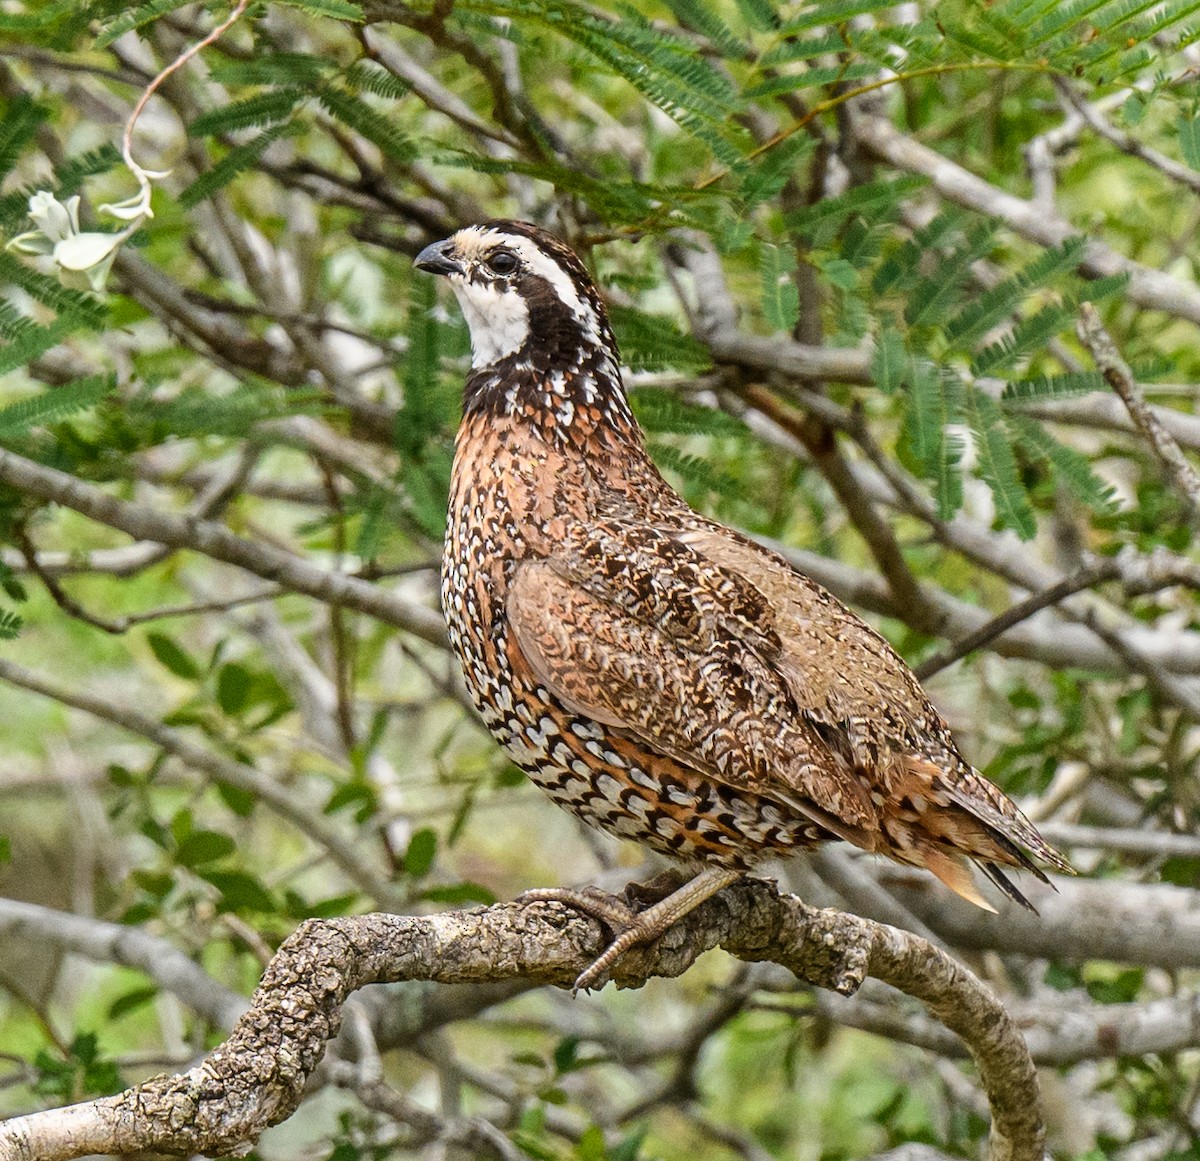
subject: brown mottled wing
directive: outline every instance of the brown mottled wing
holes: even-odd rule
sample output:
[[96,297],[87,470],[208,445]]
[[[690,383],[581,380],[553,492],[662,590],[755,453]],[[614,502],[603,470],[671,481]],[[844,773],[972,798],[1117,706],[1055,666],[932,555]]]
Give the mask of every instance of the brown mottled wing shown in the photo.
[[[771,551],[699,518],[679,537],[720,568],[751,578],[768,603],[782,648],[776,664],[803,713],[831,746],[839,747],[894,811],[889,829],[892,840],[913,841],[922,853],[922,865],[945,877],[927,858],[942,848],[977,859],[995,881],[991,861],[1039,872],[1022,852],[1023,847],[1062,871],[1072,870],[1060,854],[1048,845],[1008,797],[976,772],[960,754],[947,726],[905,663],[881,636],[823,589]],[[1025,902],[1001,876],[997,884],[1019,901]],[[905,801],[916,807],[910,821],[902,814]],[[917,833],[905,836],[903,828],[911,822]]]
[[857,845],[875,849],[876,811],[855,772],[805,723],[776,664],[781,645],[770,628],[770,611],[759,590],[669,535],[638,525],[612,521],[589,528],[586,538],[549,558],[528,560],[519,565],[508,598],[508,616],[514,639],[535,675],[568,709],[620,730],[712,779],[781,801]]

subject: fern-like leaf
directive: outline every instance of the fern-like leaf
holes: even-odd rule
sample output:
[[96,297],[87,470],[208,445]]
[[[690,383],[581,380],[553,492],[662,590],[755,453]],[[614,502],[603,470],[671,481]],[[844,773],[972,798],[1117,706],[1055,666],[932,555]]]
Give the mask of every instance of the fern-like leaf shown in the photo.
[[806,5],[801,13],[789,18],[782,24],[781,32],[788,35],[818,27],[837,25],[849,21],[854,17],[896,7],[892,0],[820,0],[820,2]]
[[1102,375],[1095,371],[1084,371],[1012,381],[1006,385],[1000,400],[1005,405],[1018,405],[1022,403],[1075,397],[1107,388]]
[[680,479],[685,489],[694,493],[700,491],[717,495],[729,500],[741,500],[744,494],[741,482],[728,473],[722,471],[706,458],[689,454],[672,445],[654,440],[651,445],[652,457],[662,470],[675,473]]
[[281,52],[277,53],[262,53],[244,61],[226,61],[215,64],[210,71],[213,80],[223,85],[236,86],[289,86],[302,88],[315,85],[334,67],[332,61],[304,53]]
[[780,25],[780,18],[778,8],[772,0],[735,0],[738,10],[750,28],[761,32],[772,31]]
[[1061,247],[1047,249],[1022,269],[972,300],[944,328],[945,337],[954,348],[965,349],[974,344],[1015,310],[1021,298],[1032,289],[1043,285],[1059,273],[1077,270],[1086,244],[1085,239],[1078,237],[1067,240]]
[[637,387],[630,392],[630,402],[639,421],[645,430],[652,434],[695,435],[745,438],[750,431],[740,419],[724,411],[688,402],[672,391],[656,387]]
[[11,341],[0,347],[0,376],[27,365],[61,343],[80,326],[74,318],[61,317],[46,325],[39,325],[26,318],[20,318],[15,324],[0,310],[0,333],[4,333]]
[[906,321],[912,326],[939,324],[948,310],[961,298],[963,287],[971,266],[991,248],[994,230],[990,223],[976,223],[971,227],[963,244],[947,254],[932,273],[920,279],[914,287],[905,310]]
[[20,94],[4,103],[3,114],[0,118],[0,174],[6,174],[13,168],[23,151],[47,116],[47,110],[26,94]]
[[799,318],[799,296],[795,278],[797,263],[795,254],[785,248],[765,243],[760,249],[760,273],[764,316],[769,326],[778,331],[791,331]]
[[63,319],[72,320],[75,325],[99,329],[107,319],[107,309],[104,304],[88,294],[64,287],[57,280],[27,266],[7,251],[0,250],[0,281],[18,286],[35,299],[53,310]]
[[995,502],[997,516],[1002,525],[1015,531],[1021,539],[1031,539],[1036,532],[1036,519],[1026,493],[999,406],[983,391],[971,390],[966,393],[966,416],[974,437],[980,475],[989,486]]
[[875,344],[871,362],[871,373],[873,382],[882,391],[889,394],[896,392],[908,381],[911,375],[911,364],[903,338],[893,326],[884,325]]
[[147,25],[162,16],[185,6],[191,0],[149,0],[151,1],[126,10],[111,23],[104,27],[96,38],[95,49],[102,49],[107,47],[124,34]]
[[342,81],[350,91],[357,93],[368,93],[386,100],[401,100],[409,91],[409,86],[399,78],[382,66],[371,60],[360,60],[355,62],[341,74]]
[[982,375],[1011,368],[1025,356],[1039,349],[1068,326],[1077,314],[1077,304],[1067,302],[1048,304],[1016,325],[1011,334],[982,349],[972,360],[973,374]]
[[618,339],[623,361],[632,368],[644,370],[676,369],[695,372],[703,371],[711,366],[711,356],[706,347],[691,336],[680,331],[670,320],[628,307],[615,304],[610,307],[610,319]]
[[908,451],[924,476],[933,479],[940,519],[948,519],[962,506],[961,474],[957,466],[961,455],[961,442],[951,427],[960,422],[963,390],[961,382],[951,373],[941,373],[929,363],[918,363],[912,369],[910,388],[906,400],[905,431],[908,441]]
[[317,100],[334,118],[344,123],[375,144],[388,159],[398,164],[406,164],[415,158],[418,152],[414,143],[393,122],[370,106],[361,98],[345,90],[332,85],[323,85],[316,92]]
[[747,46],[706,0],[665,0],[681,25],[702,33],[727,57],[737,58],[745,54]]
[[269,146],[287,131],[288,125],[278,124],[267,128],[250,140],[232,148],[208,170],[202,173],[179,194],[179,202],[186,209],[190,209],[229,184],[241,173],[250,169],[255,165]]
[[94,406],[115,388],[115,378],[109,375],[95,375],[76,380],[34,396],[19,400],[0,408],[0,438],[10,438],[23,434],[33,427],[56,421]]
[[905,176],[893,179],[880,179],[857,186],[835,197],[823,199],[812,205],[786,215],[785,223],[789,229],[802,233],[810,233],[816,226],[832,219],[841,222],[855,214],[884,212],[928,185],[926,179],[916,176]]
[[1038,423],[1028,416],[1009,414],[1004,419],[1014,441],[1031,455],[1048,463],[1056,476],[1086,505],[1101,515],[1111,513],[1116,507],[1115,495],[1112,488],[1097,476],[1085,455],[1057,440]]
[[286,120],[307,94],[303,90],[295,88],[273,88],[225,106],[206,111],[195,118],[186,128],[190,136],[214,136],[262,126]]
[[280,0],[280,2],[299,9],[311,15],[338,20],[361,23],[366,19],[361,6],[348,0]]

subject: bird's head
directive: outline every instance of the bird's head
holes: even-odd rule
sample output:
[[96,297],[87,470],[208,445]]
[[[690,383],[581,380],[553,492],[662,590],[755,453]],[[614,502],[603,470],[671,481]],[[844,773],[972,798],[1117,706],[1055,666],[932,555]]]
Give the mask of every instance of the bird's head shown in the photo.
[[576,255],[560,241],[529,223],[499,220],[462,228],[448,238],[424,248],[414,261],[417,269],[446,277],[460,304],[471,334],[474,370],[497,367],[509,360],[547,372],[578,368],[600,350],[612,358],[615,372],[616,346],[601,299],[588,272]]

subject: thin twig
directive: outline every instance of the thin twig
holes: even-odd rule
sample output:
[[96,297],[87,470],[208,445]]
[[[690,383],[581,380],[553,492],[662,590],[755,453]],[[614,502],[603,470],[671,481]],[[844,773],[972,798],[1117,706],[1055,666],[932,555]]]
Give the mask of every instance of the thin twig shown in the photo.
[[914,672],[919,679],[924,681],[974,651],[983,647],[1005,632],[1043,610],[1059,603],[1067,597],[1120,575],[1120,569],[1115,560],[1107,559],[1096,564],[1079,569],[1055,584],[1020,601],[981,626],[915,667]]
[[1097,310],[1090,302],[1081,305],[1078,329],[1079,337],[1092,355],[1098,369],[1123,402],[1134,424],[1148,441],[1187,503],[1193,525],[1200,525],[1200,477],[1184,455],[1178,444],[1140,394],[1131,370],[1120,354],[1112,338],[1104,327]]

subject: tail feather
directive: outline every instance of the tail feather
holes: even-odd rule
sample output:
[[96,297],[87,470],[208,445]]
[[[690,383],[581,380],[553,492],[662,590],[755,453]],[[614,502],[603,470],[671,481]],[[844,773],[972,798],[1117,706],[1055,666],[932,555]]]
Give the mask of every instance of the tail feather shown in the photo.
[[[990,910],[995,910],[980,893],[966,860],[970,860],[1009,899],[1036,914],[1036,909],[1000,868],[1026,870],[1043,882],[1051,882],[1034,860],[1038,858],[1060,871],[1075,873],[1062,855],[1049,845],[1010,799],[965,764],[949,770],[925,757],[910,756],[905,762],[909,779],[918,778],[936,807],[909,814],[905,828],[910,853],[919,855],[919,862],[964,899]],[[906,796],[900,800],[908,804],[915,800],[912,784],[906,780],[901,786]]]
[[964,899],[989,912],[996,913],[996,908],[980,893],[970,869],[963,861],[960,856],[948,854],[935,848],[930,847],[921,851],[923,858],[923,865],[951,890]]
[[[994,884],[1010,899],[1034,914],[1038,914],[1037,909],[1019,890],[997,865],[980,860],[974,860],[975,864],[984,875]],[[1050,881],[1036,868],[1030,868],[1036,871],[1043,881]]]

